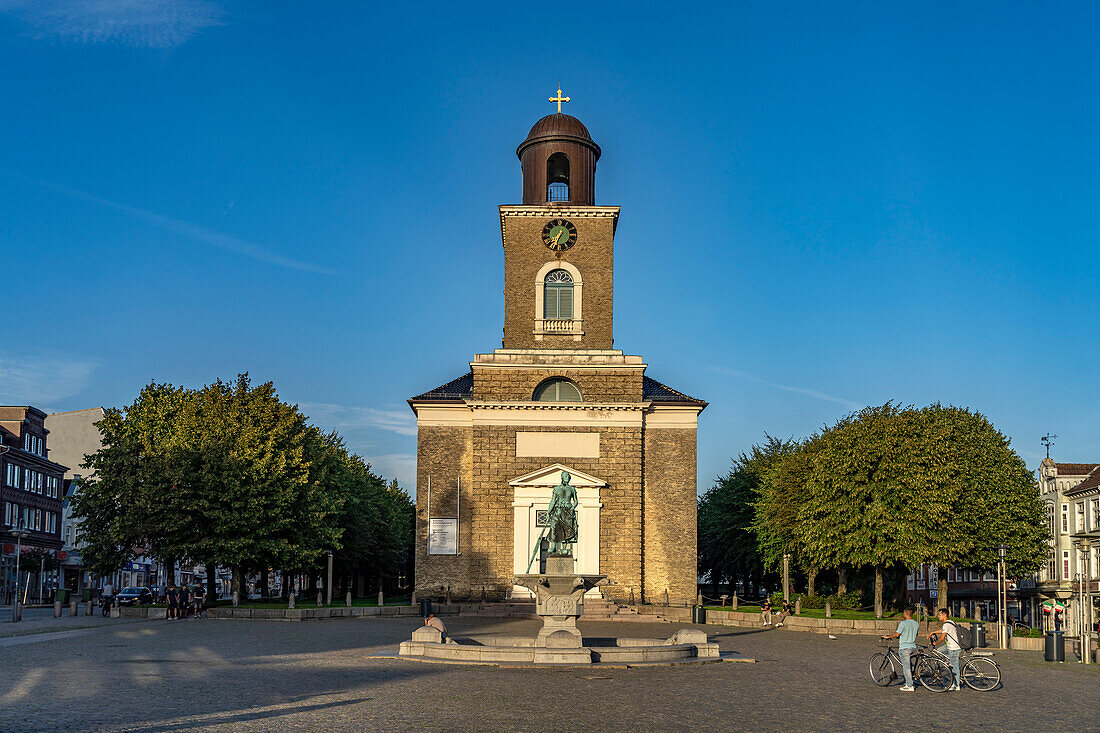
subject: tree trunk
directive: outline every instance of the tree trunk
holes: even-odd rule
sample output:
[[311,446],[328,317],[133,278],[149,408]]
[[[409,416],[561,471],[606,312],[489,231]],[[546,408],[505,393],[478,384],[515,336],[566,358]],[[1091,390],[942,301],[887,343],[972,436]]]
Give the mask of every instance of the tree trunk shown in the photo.
[[881,566],[875,566],[874,573],[874,610],[876,618],[883,618],[883,601],[884,581],[883,570]]
[[807,595],[811,596],[815,595],[816,585],[816,577],[819,571],[815,568],[810,568],[807,572]]
[[261,568],[260,571],[259,586],[259,590],[261,597],[266,598],[270,596],[269,581],[269,568]]
[[847,585],[848,583],[848,568],[845,566],[841,566],[838,570],[838,578],[837,595],[845,595],[848,591]]
[[243,572],[240,565],[234,565],[232,568],[231,593],[236,593],[238,598],[243,601]]
[[176,561],[174,557],[168,557],[165,562],[165,567],[166,577],[165,586],[169,586],[175,584],[175,575]]
[[947,567],[941,565],[938,570],[938,581],[937,586],[938,596],[934,611],[941,607],[947,609],[950,616],[950,608],[948,596],[947,571]]
[[207,589],[207,603],[211,604],[218,599],[216,577],[216,569],[215,564],[211,561],[205,561]]

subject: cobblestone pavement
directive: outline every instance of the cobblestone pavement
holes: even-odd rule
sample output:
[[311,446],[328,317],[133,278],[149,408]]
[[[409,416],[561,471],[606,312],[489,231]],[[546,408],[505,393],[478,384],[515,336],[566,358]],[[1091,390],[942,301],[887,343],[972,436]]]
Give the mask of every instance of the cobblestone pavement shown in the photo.
[[84,616],[84,606],[81,604],[79,614],[75,617],[70,616],[68,606],[64,606],[62,618],[54,618],[52,608],[24,608],[21,622],[12,623],[12,610],[10,606],[0,607],[0,640],[7,637],[29,635],[57,631],[64,631],[109,625],[117,625],[131,623],[136,619],[107,618],[102,616],[98,605],[91,616]]
[[[1074,664],[1046,665],[1036,653],[998,652],[1005,686],[993,692],[909,693],[873,686],[867,672],[868,657],[878,648],[871,637],[837,638],[789,631],[706,627],[724,649],[757,658],[757,664],[716,663],[676,667],[537,669],[459,666],[366,657],[395,648],[418,623],[411,619],[351,619],[313,622],[158,621],[106,626],[79,633],[28,638],[0,649],[0,731],[399,731],[541,731],[560,726],[572,731],[864,730],[887,731],[926,728],[1069,731],[1099,729],[1100,668]],[[591,636],[668,636],[681,625],[628,623],[588,623],[581,630]],[[452,633],[534,634],[537,621],[448,620]]]

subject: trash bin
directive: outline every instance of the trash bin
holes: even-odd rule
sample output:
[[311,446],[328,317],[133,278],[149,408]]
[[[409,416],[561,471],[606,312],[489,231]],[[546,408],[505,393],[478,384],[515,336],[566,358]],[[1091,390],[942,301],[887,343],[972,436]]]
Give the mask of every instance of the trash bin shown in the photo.
[[421,617],[426,618],[432,610],[432,603],[430,599],[420,599],[420,613]]
[[692,623],[697,624],[706,624],[706,609],[700,605],[694,605],[692,609]]
[[69,589],[63,588],[58,590],[56,600],[61,602],[62,605],[68,605],[69,603],[70,593]]
[[92,600],[92,589],[86,587],[81,590],[81,602],[87,602]]
[[988,648],[988,643],[984,624],[980,622],[973,622],[971,625],[973,640],[975,648]]
[[1049,631],[1045,633],[1044,656],[1045,661],[1050,662],[1065,662],[1065,656],[1064,631]]

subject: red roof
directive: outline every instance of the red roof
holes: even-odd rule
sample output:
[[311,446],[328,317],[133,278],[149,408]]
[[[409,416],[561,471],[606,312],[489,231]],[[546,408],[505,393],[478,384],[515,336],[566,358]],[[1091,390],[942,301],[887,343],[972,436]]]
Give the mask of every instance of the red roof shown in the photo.
[[1086,476],[1093,472],[1100,464],[1094,463],[1054,463],[1059,476]]

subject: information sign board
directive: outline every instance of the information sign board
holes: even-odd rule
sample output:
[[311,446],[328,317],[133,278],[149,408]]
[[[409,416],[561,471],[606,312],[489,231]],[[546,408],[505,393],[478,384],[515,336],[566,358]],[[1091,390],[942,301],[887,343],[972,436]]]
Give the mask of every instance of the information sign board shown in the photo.
[[458,539],[457,535],[458,523],[458,518],[431,518],[429,523],[428,554],[433,555],[458,555]]

